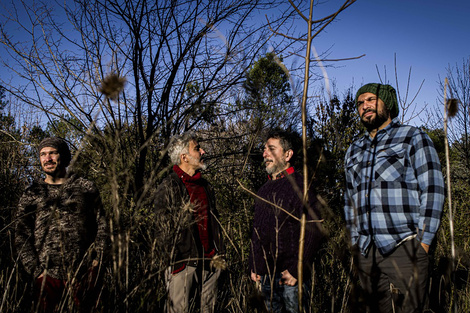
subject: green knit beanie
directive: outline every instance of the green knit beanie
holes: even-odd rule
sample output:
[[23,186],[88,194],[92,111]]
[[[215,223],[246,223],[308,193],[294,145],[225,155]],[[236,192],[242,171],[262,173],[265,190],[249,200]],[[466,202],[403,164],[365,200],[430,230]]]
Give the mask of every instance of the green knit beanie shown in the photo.
[[356,106],[358,98],[361,94],[369,92],[375,95],[383,101],[389,110],[391,115],[392,119],[398,116],[399,110],[396,91],[392,86],[375,83],[370,83],[363,86],[358,90],[356,94],[355,100]]

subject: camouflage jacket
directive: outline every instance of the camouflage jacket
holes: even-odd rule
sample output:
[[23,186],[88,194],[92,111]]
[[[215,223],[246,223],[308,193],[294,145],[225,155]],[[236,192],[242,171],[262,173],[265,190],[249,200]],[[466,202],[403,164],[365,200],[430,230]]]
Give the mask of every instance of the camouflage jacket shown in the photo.
[[67,280],[68,274],[76,274],[78,268],[86,268],[90,266],[93,259],[101,260],[108,237],[108,227],[99,192],[93,183],[85,179],[72,176],[63,185],[51,185],[42,181],[34,183],[26,189],[19,202],[15,238],[15,244],[19,258],[27,272],[36,277],[47,270],[47,275],[54,278]]

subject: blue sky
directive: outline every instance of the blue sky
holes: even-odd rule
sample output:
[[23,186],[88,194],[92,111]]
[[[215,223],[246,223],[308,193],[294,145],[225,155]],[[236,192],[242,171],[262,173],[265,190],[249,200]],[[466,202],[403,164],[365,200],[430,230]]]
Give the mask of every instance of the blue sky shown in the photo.
[[[399,88],[405,91],[409,68],[412,67],[411,91],[416,92],[421,82],[425,79],[423,87],[415,102],[420,106],[427,102],[431,106],[436,106],[439,97],[438,86],[439,76],[444,79],[447,66],[462,66],[462,62],[470,56],[470,0],[359,0],[339,15],[338,19],[325,30],[313,43],[319,53],[331,48],[329,58],[346,58],[366,54],[366,56],[358,60],[335,63],[336,69],[327,69],[329,77],[336,80],[339,92],[343,92],[354,83],[356,89],[365,83],[378,81],[377,65],[382,75],[387,71],[387,80],[395,87],[394,58],[396,53]],[[325,0],[324,4],[317,6],[314,12],[315,18],[321,18],[342,4],[342,0]]]
[[[399,89],[404,93],[410,67],[412,68],[411,79],[411,97],[424,79],[424,85],[415,102],[420,107],[426,103],[431,107],[437,104],[439,97],[438,86],[439,74],[443,80],[448,66],[461,66],[464,59],[470,58],[470,43],[468,39],[470,30],[470,0],[359,0],[347,9],[314,40],[313,44],[319,53],[329,50],[328,58],[335,59],[354,57],[365,54],[362,59],[334,63],[336,68],[327,68],[329,77],[335,80],[340,95],[354,84],[355,91],[361,84],[378,81],[377,66],[384,79],[385,67],[387,72],[386,80],[396,87],[394,72],[394,59],[396,54],[399,79]],[[337,9],[345,0],[320,0],[314,11],[314,19],[321,18]],[[305,29],[305,25],[298,23],[297,31]],[[320,83],[316,82],[311,87],[315,89]],[[305,6],[309,3],[305,0]],[[419,120],[414,123],[420,124]]]

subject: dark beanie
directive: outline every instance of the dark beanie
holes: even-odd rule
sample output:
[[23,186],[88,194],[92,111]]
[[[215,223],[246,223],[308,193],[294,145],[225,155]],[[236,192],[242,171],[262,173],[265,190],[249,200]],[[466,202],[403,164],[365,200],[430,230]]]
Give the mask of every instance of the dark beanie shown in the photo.
[[60,155],[61,160],[61,164],[65,166],[66,167],[70,164],[71,158],[71,154],[68,146],[66,142],[63,140],[59,138],[55,137],[50,137],[43,140],[42,140],[38,147],[39,151],[39,152],[45,147],[51,147],[57,149]]
[[392,119],[398,116],[399,110],[396,91],[392,86],[375,83],[370,83],[363,86],[358,90],[356,94],[355,100],[356,106],[358,98],[361,94],[369,92],[375,95],[383,101],[389,110],[391,115]]

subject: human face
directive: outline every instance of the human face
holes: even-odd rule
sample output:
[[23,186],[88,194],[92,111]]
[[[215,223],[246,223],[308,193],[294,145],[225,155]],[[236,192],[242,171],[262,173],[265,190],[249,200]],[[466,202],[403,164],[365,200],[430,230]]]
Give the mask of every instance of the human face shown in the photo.
[[200,170],[204,170],[208,167],[207,166],[204,162],[204,158],[205,152],[201,147],[196,141],[190,141],[189,145],[189,149],[187,157],[188,157],[188,165],[195,171]]
[[373,93],[368,92],[360,95],[357,100],[358,106],[358,112],[365,127],[370,131],[376,129],[381,129],[388,125],[391,120],[390,113],[384,102]]
[[275,138],[271,138],[267,140],[264,148],[263,155],[267,173],[273,177],[274,177],[279,173],[285,170],[290,166],[288,162],[292,156],[292,150],[284,151],[280,143],[280,140]]
[[62,170],[60,155],[57,149],[52,147],[45,147],[40,150],[40,163],[43,170],[47,175],[53,176],[55,177],[59,175]]

